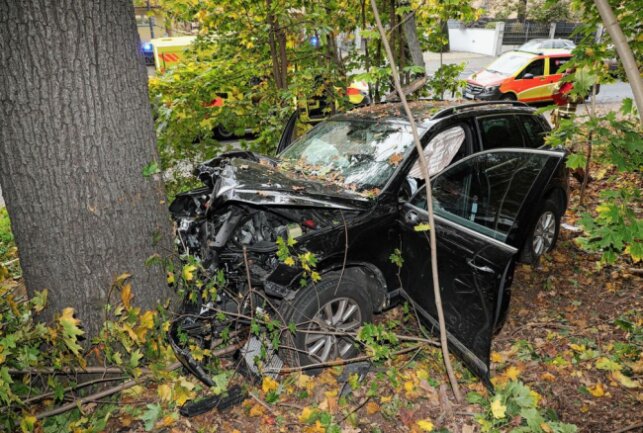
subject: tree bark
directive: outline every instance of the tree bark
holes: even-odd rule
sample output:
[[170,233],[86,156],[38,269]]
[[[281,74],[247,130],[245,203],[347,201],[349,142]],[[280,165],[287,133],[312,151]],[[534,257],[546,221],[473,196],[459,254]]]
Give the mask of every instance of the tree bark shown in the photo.
[[267,23],[270,27],[269,34],[269,46],[271,54],[273,74],[276,87],[281,90],[284,90],[288,88],[287,77],[287,69],[286,36],[285,32],[280,27],[272,10],[272,0],[266,0],[267,14]]
[[[0,40],[4,49],[0,61],[0,181],[19,251],[24,280],[29,292],[49,289],[49,303],[43,318],[48,319],[64,307],[73,306],[89,337],[96,335],[104,319],[104,309],[111,284],[118,275],[126,272],[132,274],[134,303],[149,309],[172,295],[160,266],[145,266],[146,259],[156,253],[168,253],[171,247],[170,225],[163,185],[157,176],[145,178],[142,173],[145,166],[158,159],[153,124],[147,90],[147,78],[140,52],[132,2],[128,0],[40,0],[0,0]],[[115,292],[112,303],[119,298]]]
[[[415,17],[415,13],[413,11],[403,19],[402,27],[413,65],[425,68],[425,64],[420,42],[417,36],[417,27]],[[426,71],[422,74],[426,76]]]
[[637,64],[631,49],[614,13],[607,0],[594,0],[595,3],[604,25],[612,40],[615,48],[623,64],[625,72],[632,89],[640,120],[643,124],[643,81]]

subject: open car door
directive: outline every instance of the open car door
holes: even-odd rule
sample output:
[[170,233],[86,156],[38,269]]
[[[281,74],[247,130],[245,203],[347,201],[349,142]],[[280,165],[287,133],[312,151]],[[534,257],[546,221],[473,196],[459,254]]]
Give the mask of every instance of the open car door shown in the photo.
[[[534,212],[540,196],[557,168],[564,160],[564,152],[529,149],[496,149],[472,155],[459,161],[432,179],[432,185],[440,288],[450,348],[491,388],[489,377],[489,360],[492,334],[501,326],[510,296],[509,289],[517,256],[522,245],[516,245],[515,232],[521,228],[530,212]],[[416,230],[417,225],[428,221],[425,189],[421,188],[401,210],[403,268],[402,273],[403,289],[426,323],[437,332],[437,314],[432,286],[428,232]]]

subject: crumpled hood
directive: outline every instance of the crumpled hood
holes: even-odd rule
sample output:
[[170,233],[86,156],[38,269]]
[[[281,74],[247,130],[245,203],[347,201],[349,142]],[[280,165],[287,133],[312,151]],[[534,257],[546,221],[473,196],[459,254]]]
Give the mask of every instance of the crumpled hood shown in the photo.
[[468,77],[467,81],[484,87],[489,86],[499,85],[509,77],[506,75],[495,72],[493,72],[483,69],[480,71],[475,73]]
[[[277,161],[251,153],[234,153],[221,156],[210,161],[198,168],[199,178],[205,183],[215,189],[215,201],[236,201],[259,205],[302,206],[356,210],[369,208],[372,201],[352,191],[347,190],[335,184],[296,178],[279,171],[275,167]],[[208,183],[207,176],[211,179]]]

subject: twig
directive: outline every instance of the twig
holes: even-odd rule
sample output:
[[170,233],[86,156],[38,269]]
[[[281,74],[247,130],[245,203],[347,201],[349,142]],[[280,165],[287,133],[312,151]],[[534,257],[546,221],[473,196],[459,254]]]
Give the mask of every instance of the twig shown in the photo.
[[612,432],[613,433],[622,433],[633,430],[639,428],[643,427],[643,422],[635,424],[625,427],[621,428]]
[[[69,403],[47,411],[36,414],[36,419],[42,419],[60,414],[74,409],[83,404],[97,400],[114,394],[130,388],[146,380],[151,376],[151,372],[142,375],[135,379],[130,380],[119,385],[102,391],[73,401]],[[181,366],[180,362],[173,363],[166,369],[168,372],[176,369]]]
[[390,45],[387,40],[385,31],[381,21],[375,0],[371,0],[371,4],[377,25],[390,65],[395,85],[412,130],[415,146],[419,157],[420,165],[425,182],[425,186],[430,230],[431,264],[434,297],[438,318],[442,351],[445,365],[448,376],[456,401],[460,403],[462,398],[456,378],[450,361],[444,314],[442,305],[438,273],[437,253],[436,249],[437,245],[433,212],[431,185],[427,160],[422,147],[413,115],[411,111],[402,88],[399,75],[391,49]]
[[[121,377],[109,378],[102,378],[91,381],[81,383],[75,386],[71,386],[63,389],[63,393],[89,386],[96,384],[114,381],[120,381],[128,378],[125,376],[119,376]],[[30,403],[44,399],[54,395],[56,393],[52,391],[42,394],[23,400],[22,403],[26,405]]]
[[20,370],[21,369],[9,369],[9,375],[34,374],[43,374],[64,375],[75,374],[73,375],[84,374],[120,374],[124,373],[124,370],[118,367],[87,367],[83,369],[65,368],[61,369],[51,368],[40,368]]
[[[304,366],[294,367],[288,367],[280,369],[280,374],[285,374],[294,372],[298,372],[310,369],[329,367],[344,365],[362,361],[366,361],[371,360],[374,356],[367,355],[359,356],[347,359],[339,359],[331,361],[316,363],[312,364],[308,364]],[[399,355],[410,352],[417,349],[419,346],[416,345],[396,351],[391,354],[391,357]]]
[[342,281],[346,266],[348,255],[349,244],[348,229],[346,220],[342,211],[340,209],[340,215],[342,219],[344,225],[345,243],[345,248],[343,261],[341,270],[337,285],[335,289],[334,295],[336,295],[340,285]]

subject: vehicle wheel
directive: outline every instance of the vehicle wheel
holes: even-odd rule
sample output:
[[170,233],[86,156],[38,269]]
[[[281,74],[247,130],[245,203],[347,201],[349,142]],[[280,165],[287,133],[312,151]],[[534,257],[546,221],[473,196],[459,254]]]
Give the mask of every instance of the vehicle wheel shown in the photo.
[[552,250],[556,243],[560,227],[561,212],[553,201],[548,199],[541,208],[538,218],[523,248],[521,256],[522,261],[533,265],[537,264],[540,258],[543,254]]
[[229,131],[222,126],[220,125],[218,126],[217,126],[214,132],[215,133],[215,137],[221,139],[228,139],[232,137],[233,137],[234,133]]
[[511,93],[506,93],[501,96],[500,100],[505,101],[516,101],[517,99],[515,94]]
[[[339,358],[346,359],[353,357],[359,352],[352,338],[317,332],[327,330],[333,332],[355,332],[363,323],[372,321],[373,308],[371,304],[367,289],[361,282],[345,275],[339,280],[340,274],[335,272],[324,275],[319,283],[300,290],[292,302],[281,308],[283,319],[289,324],[296,324],[297,334],[286,333],[282,341],[283,346],[280,350],[280,356],[289,366],[302,366],[329,361]],[[306,331],[316,331],[311,333]]]

